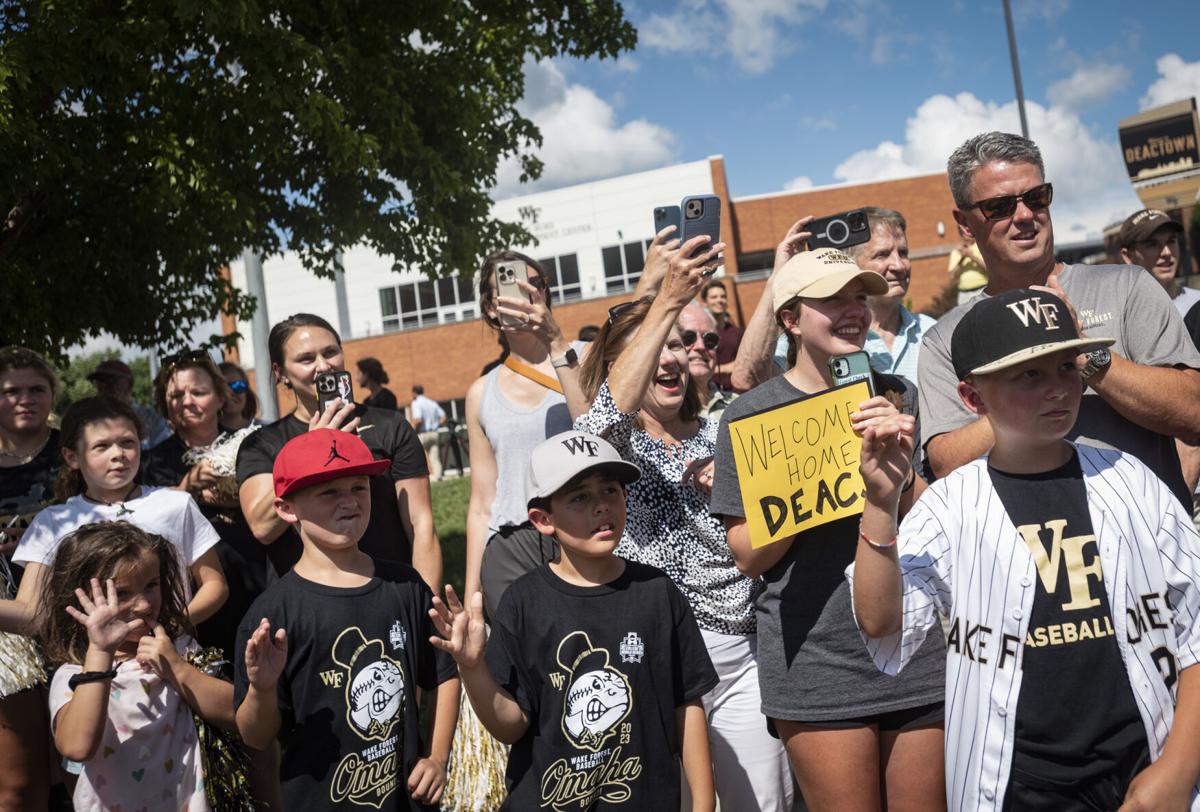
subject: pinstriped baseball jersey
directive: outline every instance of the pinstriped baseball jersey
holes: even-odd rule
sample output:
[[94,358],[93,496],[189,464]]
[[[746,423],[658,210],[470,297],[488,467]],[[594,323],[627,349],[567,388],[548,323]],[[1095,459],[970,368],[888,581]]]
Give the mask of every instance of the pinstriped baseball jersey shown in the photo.
[[[870,654],[884,673],[898,674],[937,622],[939,612],[950,618],[951,644],[947,646],[946,699],[946,767],[948,806],[954,810],[1001,810],[1011,765],[1017,704],[1022,686],[1021,658],[1026,642],[1045,645],[1042,635],[1068,641],[1082,631],[1068,623],[1030,638],[1029,622],[1039,571],[1033,554],[1014,526],[991,483],[984,458],[962,467],[930,487],[902,522],[898,551],[904,580],[902,629],[891,637],[866,640]],[[1200,538],[1172,492],[1134,457],[1115,451],[1076,444],[1117,642],[1154,760],[1161,754],[1173,717],[1178,673],[1200,660]],[[1056,568],[1065,553],[1056,538],[1046,554]],[[1200,811],[1200,795],[1193,791],[1191,810]]]

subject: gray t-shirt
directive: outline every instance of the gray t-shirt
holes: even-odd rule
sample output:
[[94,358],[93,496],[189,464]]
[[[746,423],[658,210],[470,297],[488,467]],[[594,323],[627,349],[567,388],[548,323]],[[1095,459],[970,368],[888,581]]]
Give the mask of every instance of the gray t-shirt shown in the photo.
[[[1058,280],[1077,311],[1083,330],[1088,336],[1115,338],[1111,350],[1136,363],[1154,366],[1181,366],[1200,369],[1200,356],[1172,302],[1160,285],[1140,267],[1119,265],[1066,265]],[[1113,448],[1133,454],[1157,474],[1188,507],[1192,499],[1183,479],[1174,439],[1132,423],[1117,412],[1093,390],[1084,392],[1076,425],[1067,438],[1098,447]],[[920,410],[926,443],[935,436],[961,428],[977,420],[960,401],[956,391],[958,381],[949,356],[952,331],[975,299],[946,313],[925,336],[919,367]],[[927,464],[926,475],[931,481],[935,476]]]
[[[818,722],[847,720],[939,703],[944,700],[945,643],[941,635],[930,635],[905,670],[897,677],[883,675],[871,660],[852,614],[850,592],[844,573],[855,557],[859,517],[852,516],[799,533],[782,559],[763,575],[764,588],[755,603],[758,621],[758,661],[763,714],[775,719]],[[780,375],[745,393],[725,408],[717,438],[711,508],[713,515],[745,517],[728,422],[799,399],[806,395]],[[875,373],[876,391],[897,391],[905,413],[914,414],[917,399],[913,386],[899,378]]]

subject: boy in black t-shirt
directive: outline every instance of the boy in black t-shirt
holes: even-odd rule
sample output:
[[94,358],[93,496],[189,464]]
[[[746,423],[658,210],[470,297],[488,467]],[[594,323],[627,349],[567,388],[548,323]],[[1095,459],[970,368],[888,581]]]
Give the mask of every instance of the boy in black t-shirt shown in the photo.
[[[974,413],[989,420],[996,439],[992,452],[933,484],[905,518],[897,539],[895,505],[910,468],[912,440],[893,427],[864,433],[861,466],[867,497],[852,576],[854,609],[876,663],[887,673],[898,673],[942,613],[950,618],[947,646],[947,784],[949,808],[963,810],[1200,810],[1200,667],[1200,539],[1172,491],[1131,454],[1067,442],[1083,395],[1079,354],[1105,350],[1114,340],[1082,337],[1072,311],[1046,288],[1019,289],[979,300],[955,328],[950,348],[961,400]],[[1114,357],[1101,373],[1113,384],[1133,366]]]
[[512,744],[507,773],[509,796],[503,809],[663,811],[680,807],[679,755],[696,810],[713,810],[715,801],[706,719],[700,699],[718,680],[688,604],[669,578],[660,571],[613,555],[626,523],[625,486],[639,478],[641,472],[603,439],[576,430],[550,437],[532,451],[527,488],[529,518],[541,534],[554,536],[561,548],[560,560],[534,570],[513,583],[502,598],[488,639],[484,628],[482,594],[475,593],[465,608],[448,585],[445,604],[435,597],[432,618],[442,637],[431,642],[456,658],[467,692],[483,724],[500,740]]
[[[239,732],[250,747],[266,748],[278,733],[282,742],[281,784],[285,809],[349,809],[416,810],[436,808],[446,782],[446,769],[458,708],[459,684],[452,659],[430,646],[432,593],[411,566],[370,558],[358,545],[371,515],[369,478],[388,466],[389,460],[376,461],[362,440],[347,432],[317,428],[289,441],[276,458],[273,471],[277,514],[300,533],[304,551],[293,569],[268,588],[252,606],[238,631],[234,701]],[[429,745],[422,746],[417,688],[430,695],[433,720]]]

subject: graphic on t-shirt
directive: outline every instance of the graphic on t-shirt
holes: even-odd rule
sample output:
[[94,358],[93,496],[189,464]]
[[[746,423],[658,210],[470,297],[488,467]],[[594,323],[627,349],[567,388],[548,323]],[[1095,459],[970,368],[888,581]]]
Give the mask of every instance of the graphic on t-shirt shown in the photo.
[[[1059,579],[1065,570],[1069,599],[1061,603],[1061,610],[1053,616],[1058,622],[1029,629],[1025,645],[1032,647],[1068,644],[1098,638],[1111,636],[1115,633],[1106,602],[1101,600],[1104,595],[1102,565],[1095,534],[1067,535],[1067,519],[1051,519],[1042,524],[1023,524],[1017,528],[1034,561],[1042,588],[1049,597],[1059,592]],[[1049,536],[1049,546],[1043,540],[1043,533]]]
[[619,648],[622,663],[641,663],[645,652],[645,647],[639,635],[635,632],[631,631],[622,639]]
[[333,646],[332,660],[348,671],[346,683],[347,718],[352,728],[363,738],[369,740],[381,740],[388,737],[397,723],[401,722],[403,717],[402,709],[405,681],[400,663],[384,655],[384,643],[380,640],[367,641],[358,627],[351,627],[341,633]]
[[626,676],[610,666],[610,655],[607,649],[593,647],[586,632],[576,631],[564,638],[558,647],[557,662],[568,674],[568,687],[564,702],[562,728],[568,739],[577,748],[598,751],[617,730],[617,725],[629,714],[631,707],[631,690]]

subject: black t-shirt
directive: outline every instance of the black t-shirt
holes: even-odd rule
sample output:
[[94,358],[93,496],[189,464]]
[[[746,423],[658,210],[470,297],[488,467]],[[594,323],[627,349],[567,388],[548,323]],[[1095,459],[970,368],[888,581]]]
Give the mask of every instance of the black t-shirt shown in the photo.
[[[0,528],[11,526],[14,530],[25,530],[39,511],[54,501],[53,486],[63,462],[60,451],[58,429],[51,429],[46,443],[36,456],[27,463],[17,466],[0,468]],[[14,577],[18,582],[23,570],[20,566],[7,562],[12,569]],[[0,583],[0,594],[3,587]]]
[[[197,626],[197,639],[200,645],[221,647],[227,658],[232,660],[237,629],[247,609],[264,590],[268,582],[268,549],[255,538],[240,508],[209,505],[197,499],[197,506],[221,537],[216,549],[229,589],[229,597],[211,618]],[[191,468],[183,459],[188,447],[176,433],[141,455],[140,483],[151,486],[177,487]]]
[[496,680],[530,716],[529,729],[511,749],[506,776],[510,794],[502,809],[619,810],[623,812],[680,808],[680,767],[676,709],[712,689],[718,680],[692,612],[679,590],[661,570],[627,561],[624,572],[609,585],[582,588],[565,582],[544,565],[516,580],[503,595],[487,645],[486,662]]
[[1200,349],[1200,301],[1191,307],[1184,318],[1185,326],[1194,343]]
[[[271,585],[253,605],[237,635],[237,651],[244,652],[247,640],[264,616],[274,629],[285,628],[288,639],[288,658],[276,690],[282,721],[280,736],[283,750],[280,774],[284,809],[371,809],[412,811],[427,808],[411,800],[406,781],[422,750],[416,689],[431,690],[457,674],[453,660],[427,642],[434,632],[428,613],[433,595],[416,572],[406,565],[376,560],[375,577],[360,588],[338,588],[315,583],[290,572]],[[244,655],[235,658],[235,710],[242,703],[248,690]]]
[[1021,692],[1018,700],[1012,768],[1014,780],[1060,786],[1091,780],[1110,771],[1135,748],[1146,748],[1145,733],[1115,636],[1110,605],[1102,574],[1100,554],[1087,506],[1087,498],[1078,457],[1074,453],[1068,463],[1052,471],[1027,475],[1007,474],[989,466],[989,474],[1008,515],[1029,549],[1037,566],[1033,606],[1023,651]]
[[383,386],[379,391],[366,397],[363,403],[366,407],[394,410],[398,410],[398,402],[395,393]]
[[[353,414],[361,420],[358,435],[366,444],[376,459],[388,459],[393,464],[383,474],[370,478],[372,504],[371,519],[358,547],[374,558],[409,563],[412,558],[411,542],[402,524],[394,485],[395,481],[428,475],[428,465],[417,435],[399,412],[375,409],[359,405]],[[272,473],[275,458],[286,442],[308,430],[308,424],[290,414],[249,435],[239,447],[236,476],[239,488],[251,476]],[[296,531],[290,527],[268,549],[268,555],[278,575],[287,572],[299,559],[303,546]]]

